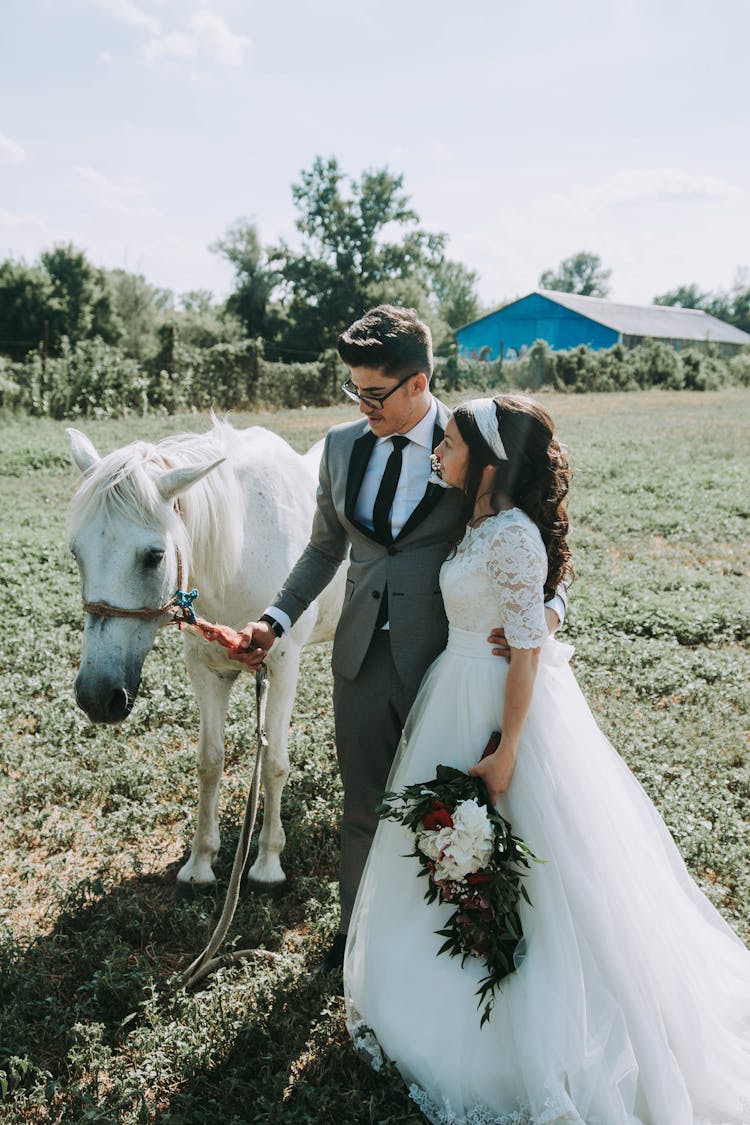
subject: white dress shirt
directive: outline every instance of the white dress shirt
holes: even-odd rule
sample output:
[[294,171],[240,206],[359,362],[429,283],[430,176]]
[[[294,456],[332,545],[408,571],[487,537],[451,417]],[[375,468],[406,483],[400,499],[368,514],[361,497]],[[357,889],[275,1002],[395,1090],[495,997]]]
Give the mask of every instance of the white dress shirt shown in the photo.
[[[394,540],[424,496],[431,470],[432,441],[437,412],[437,404],[433,398],[430,408],[422,419],[404,435],[408,440],[402,451],[402,467],[391,511],[390,524]],[[377,494],[389,456],[394,448],[391,436],[378,438],[370,457],[355,506],[355,516],[358,522],[369,529],[373,530],[373,510]]]

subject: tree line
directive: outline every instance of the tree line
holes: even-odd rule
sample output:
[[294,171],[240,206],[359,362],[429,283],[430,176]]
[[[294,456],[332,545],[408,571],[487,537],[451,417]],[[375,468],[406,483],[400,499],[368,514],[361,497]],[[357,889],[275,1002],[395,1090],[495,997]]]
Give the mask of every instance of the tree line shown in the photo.
[[[448,384],[459,377],[454,330],[486,312],[478,298],[476,272],[447,256],[447,235],[425,230],[403,187],[403,177],[384,168],[364,172],[358,180],[347,175],[335,159],[318,157],[290,188],[296,213],[297,244],[263,245],[256,223],[239,218],[209,249],[227,259],[234,271],[233,289],[223,302],[204,289],[180,294],[150,284],[144,276],[121,269],[103,270],[90,262],[84,251],[68,243],[43,251],[32,265],[10,258],[0,263],[0,405],[56,416],[133,410],[252,406],[264,402],[293,406],[306,402],[327,402],[337,395],[339,372],[332,346],[338,333],[371,306],[384,301],[412,306],[430,325]],[[701,308],[750,332],[750,289],[747,274],[740,272],[731,288],[710,294],[691,283],[654,298],[657,303]],[[595,296],[608,296],[611,273],[597,255],[582,250],[539,276],[539,286]]]
[[234,269],[234,284],[227,301],[217,302],[204,290],[179,295],[150,285],[142,275],[94,267],[81,250],[69,244],[44,251],[32,266],[10,259],[0,263],[0,353],[17,360],[39,347],[49,356],[60,356],[64,338],[71,343],[96,338],[121,348],[127,357],[145,362],[159,353],[165,326],[175,328],[184,342],[201,347],[262,338],[267,355],[282,361],[313,361],[335,341],[336,335],[372,305],[385,301],[413,306],[431,325],[438,346],[448,341],[454,329],[478,316],[477,273],[446,256],[447,235],[425,231],[403,188],[403,177],[386,169],[367,171],[357,180],[345,175],[335,159],[317,158],[291,190],[297,216],[298,246],[283,241],[264,248],[255,222],[240,219],[210,247]]

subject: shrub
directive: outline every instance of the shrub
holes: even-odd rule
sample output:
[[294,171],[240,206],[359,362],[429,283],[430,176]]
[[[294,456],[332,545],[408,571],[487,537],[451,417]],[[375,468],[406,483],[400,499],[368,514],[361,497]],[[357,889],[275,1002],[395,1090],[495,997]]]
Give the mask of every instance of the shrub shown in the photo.
[[148,379],[135,360],[128,358],[116,347],[107,344],[100,338],[79,341],[73,346],[65,336],[61,344],[59,357],[50,358],[45,365],[37,353],[24,365],[27,376],[26,392],[30,413],[38,415],[46,415],[57,419],[80,416],[111,417],[132,412],[144,413],[148,407]]
[[[30,353],[24,362],[0,362],[0,412],[23,410],[52,417],[111,416],[152,411],[175,412],[213,408],[220,411],[271,406],[293,409],[302,405],[320,406],[338,402],[344,371],[335,350],[328,350],[315,363],[275,363],[264,359],[263,340],[246,339],[200,347],[182,342],[171,324],[161,329],[158,354],[144,365],[100,339],[62,343],[61,355],[44,363],[38,352]],[[663,342],[649,341],[629,351],[619,344],[596,352],[582,345],[568,351],[553,351],[545,341],[537,340],[519,360],[491,362],[465,359],[453,348],[449,355],[436,360],[433,384],[436,393],[454,393],[468,388],[487,394],[518,387],[534,392],[550,386],[565,392],[611,391],[658,387],[702,391],[729,385],[750,386],[750,350],[725,360],[707,350],[679,353]]]
[[729,379],[733,384],[747,387],[750,386],[750,349],[746,349],[729,359],[726,365],[729,373]]
[[526,374],[524,385],[533,391],[547,385],[553,385],[555,376],[555,355],[548,343],[543,340],[539,339],[534,342],[525,358]]
[[564,391],[572,390],[579,392],[592,389],[592,383],[596,383],[596,378],[598,361],[595,353],[582,344],[569,351],[562,351],[555,353],[555,385],[557,389]]
[[662,386],[668,389],[681,389],[684,385],[684,373],[680,354],[671,345],[655,340],[648,340],[626,354],[626,363],[630,371],[632,379],[642,388]]
[[718,389],[724,383],[728,381],[728,374],[727,365],[722,363],[714,354],[704,352],[691,351],[684,353],[683,362],[685,374],[684,385],[686,389],[702,391]]
[[24,396],[22,387],[14,379],[10,377],[10,373],[6,369],[6,364],[0,367],[0,413],[5,414],[15,412],[24,405],[23,400]]

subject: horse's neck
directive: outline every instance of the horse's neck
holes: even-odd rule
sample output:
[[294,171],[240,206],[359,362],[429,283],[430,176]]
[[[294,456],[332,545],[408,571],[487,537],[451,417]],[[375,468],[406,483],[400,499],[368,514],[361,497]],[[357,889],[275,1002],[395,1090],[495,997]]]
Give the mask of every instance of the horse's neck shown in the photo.
[[180,501],[180,510],[190,540],[189,580],[194,586],[201,582],[205,589],[220,590],[234,581],[242,560],[245,525],[245,512],[236,472],[231,466],[221,466],[191,487]]

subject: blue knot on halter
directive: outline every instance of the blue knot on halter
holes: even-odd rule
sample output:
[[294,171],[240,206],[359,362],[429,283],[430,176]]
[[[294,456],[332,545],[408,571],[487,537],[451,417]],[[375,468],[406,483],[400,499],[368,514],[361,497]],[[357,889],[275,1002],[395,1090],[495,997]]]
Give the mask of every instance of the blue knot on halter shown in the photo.
[[173,602],[176,607],[182,610],[182,620],[190,624],[195,624],[195,613],[193,607],[193,603],[198,596],[198,590],[194,588],[189,593],[178,589],[175,593]]

